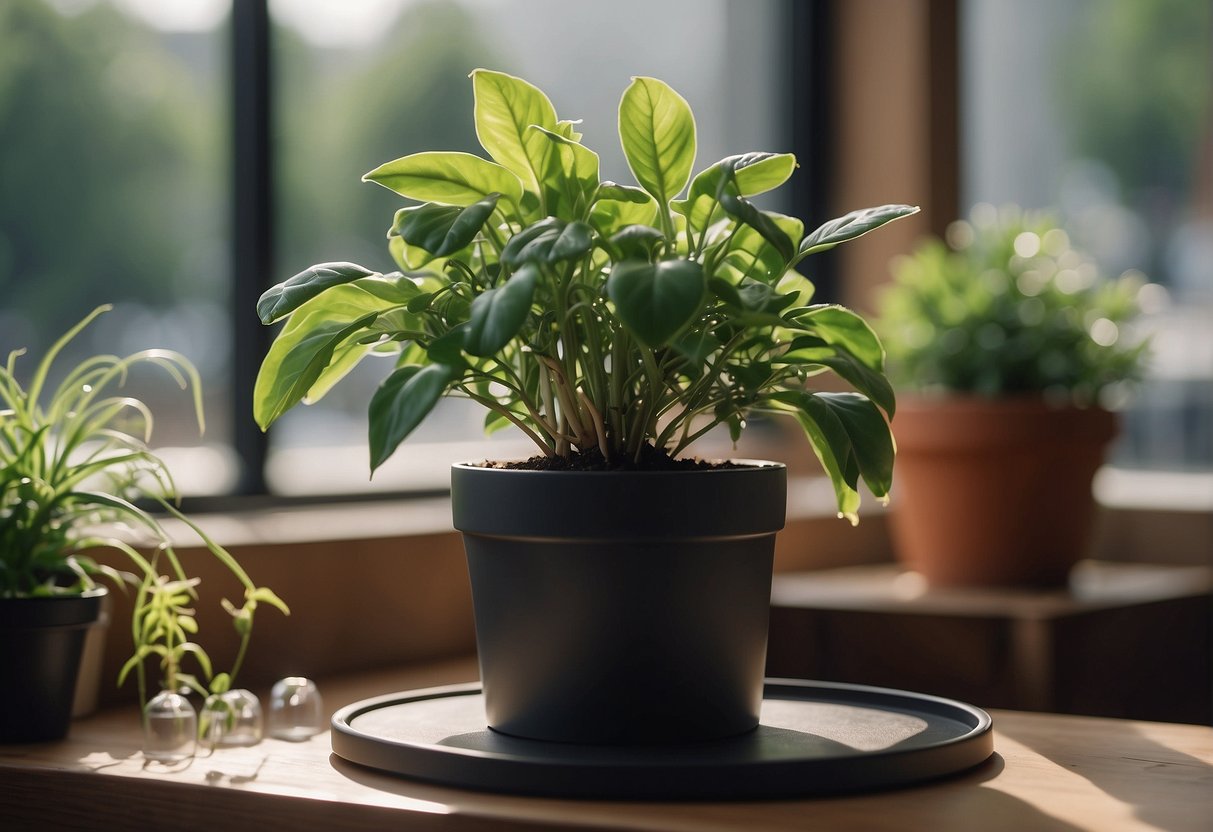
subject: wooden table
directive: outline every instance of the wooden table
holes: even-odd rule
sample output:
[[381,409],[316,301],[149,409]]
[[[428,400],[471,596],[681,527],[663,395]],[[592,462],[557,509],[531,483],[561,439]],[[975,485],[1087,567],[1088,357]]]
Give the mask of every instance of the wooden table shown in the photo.
[[[996,756],[971,772],[941,782],[893,791],[825,799],[752,802],[668,803],[598,802],[512,797],[463,791],[403,780],[350,764],[332,756],[327,732],[300,744],[268,739],[254,747],[225,749],[174,767],[144,764],[136,710],[124,707],[76,723],[67,741],[42,745],[0,747],[0,829],[204,829],[210,832],[247,829],[336,830],[392,829],[425,830],[537,829],[702,830],[966,830],[1030,832],[1073,830],[1187,830],[1206,832],[1213,827],[1213,727],[994,711]],[[320,683],[330,709],[371,695],[474,679],[475,661],[462,660]]]
[[1075,569],[1068,589],[930,590],[917,577],[889,564],[776,575],[773,589],[768,675],[848,682],[914,690],[959,699],[984,707],[1210,724],[1213,713],[1213,568],[1086,562]]

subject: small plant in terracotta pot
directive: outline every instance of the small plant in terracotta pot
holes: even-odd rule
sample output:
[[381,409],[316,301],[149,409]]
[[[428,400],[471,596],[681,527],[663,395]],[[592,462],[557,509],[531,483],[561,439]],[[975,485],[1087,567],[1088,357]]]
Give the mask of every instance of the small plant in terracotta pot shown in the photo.
[[879,326],[888,353],[891,379],[900,390],[896,433],[899,487],[893,515],[895,543],[904,562],[935,586],[1064,584],[1072,565],[1086,553],[1094,507],[1090,483],[1116,430],[1116,415],[1107,407],[1141,371],[1145,346],[1125,330],[1137,311],[1138,280],[1103,280],[1093,262],[1071,246],[1066,232],[1045,216],[984,206],[950,228],[947,241],[928,239],[913,254],[894,261],[894,281],[883,296]]

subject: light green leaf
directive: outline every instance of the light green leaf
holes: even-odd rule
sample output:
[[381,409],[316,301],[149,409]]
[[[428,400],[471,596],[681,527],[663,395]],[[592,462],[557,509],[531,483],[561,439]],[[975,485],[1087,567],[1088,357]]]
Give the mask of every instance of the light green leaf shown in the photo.
[[459,375],[459,371],[442,363],[423,366],[411,365],[397,369],[382,383],[372,398],[369,413],[369,439],[372,473],[390,457],[402,441],[423,421],[449,386]]
[[853,311],[838,305],[819,305],[811,308],[803,314],[796,316],[797,321],[832,345],[852,354],[865,365],[878,372],[884,371],[884,350],[876,334],[865,320]]
[[[354,344],[357,334],[372,326],[380,313],[399,308],[403,314],[405,304],[422,293],[413,278],[398,274],[385,276],[375,275],[331,288],[296,309],[273,343],[259,371],[254,390],[254,416],[263,430],[288,409],[301,401],[317,401],[367,353],[371,346]],[[360,325],[351,327],[358,320]]]
[[631,225],[652,225],[657,217],[658,209],[657,203],[647,193],[635,189],[646,197],[644,202],[625,200],[601,199],[595,203],[590,213],[589,222],[603,237],[608,237],[623,227]]
[[652,204],[653,200],[651,196],[642,189],[618,184],[610,181],[602,181],[598,191],[598,199],[624,202],[643,205]]
[[471,307],[471,315],[465,336],[463,349],[469,354],[479,356],[490,356],[502,349],[521,329],[530,311],[539,269],[532,263],[528,263],[515,273],[502,285],[485,291],[474,300]]
[[698,230],[704,229],[711,223],[721,187],[731,170],[739,194],[746,197],[757,195],[771,190],[781,185],[790,177],[796,166],[794,154],[784,153],[780,154],[760,152],[753,152],[726,157],[697,174],[691,183],[687,198],[673,202],[671,208],[687,217],[691,227]]
[[537,126],[531,126],[527,132],[539,134],[546,144],[540,170],[542,191],[547,215],[572,220],[584,215],[586,208],[599,186],[599,159],[596,153],[576,142]]
[[314,265],[283,282],[272,287],[261,296],[257,304],[257,312],[263,324],[270,324],[282,318],[319,294],[332,287],[379,274],[356,264],[345,262],[333,262]]
[[803,240],[799,249],[801,254],[805,255],[827,250],[843,242],[854,239],[891,221],[918,213],[920,209],[916,206],[892,204],[882,206],[858,210],[824,223]]
[[542,177],[546,141],[539,135],[527,132],[531,124],[555,132],[561,129],[551,102],[541,90],[520,78],[499,72],[477,69],[472,74],[475,101],[474,116],[477,135],[482,146],[491,157],[518,177],[526,188],[537,193]]
[[641,260],[627,260],[615,265],[607,281],[607,294],[614,303],[618,317],[641,342],[652,348],[664,345],[694,318],[703,301],[706,289],[706,280],[700,264],[694,261],[677,259],[651,264]]
[[[787,262],[782,255],[760,232],[748,225],[741,225],[733,235],[722,264],[734,271],[736,281],[748,278],[770,283],[778,281],[785,274]],[[803,233],[803,225],[798,219],[773,212],[766,212],[766,216],[786,235],[793,246]]]
[[298,322],[297,328],[288,336],[286,329],[275,341],[260,368],[254,387],[254,418],[263,431],[285,412],[303,399],[330,363],[335,349],[351,335],[363,329],[377,317],[378,312],[371,312],[350,323],[327,319],[321,310],[311,314],[292,318],[292,323]]
[[522,185],[517,176],[502,166],[468,153],[456,152],[423,152],[400,158],[384,164],[366,174],[362,180],[374,182],[410,199],[447,205],[469,206],[497,192],[516,205],[522,200]]
[[683,190],[689,180],[696,150],[695,122],[690,107],[682,97],[664,82],[653,78],[636,77],[624,92],[619,109],[619,130],[622,147],[629,166],[638,183],[656,199],[660,206],[665,206]]

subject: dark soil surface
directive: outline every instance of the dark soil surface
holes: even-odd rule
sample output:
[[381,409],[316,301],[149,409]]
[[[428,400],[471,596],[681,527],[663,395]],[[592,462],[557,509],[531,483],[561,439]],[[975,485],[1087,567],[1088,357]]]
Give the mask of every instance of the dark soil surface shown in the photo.
[[485,461],[485,467],[502,469],[564,471],[668,471],[717,469],[745,467],[729,461],[707,460],[696,458],[673,458],[664,450],[645,444],[639,463],[628,457],[618,457],[606,460],[597,448],[583,453],[575,451],[567,458],[557,456],[551,457],[539,455],[524,461],[501,462],[497,461]]

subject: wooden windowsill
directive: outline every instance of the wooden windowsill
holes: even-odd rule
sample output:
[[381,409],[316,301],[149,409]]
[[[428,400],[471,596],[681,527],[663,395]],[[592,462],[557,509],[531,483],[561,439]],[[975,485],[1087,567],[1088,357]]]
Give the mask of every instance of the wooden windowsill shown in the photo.
[[[765,830],[803,828],[886,830],[1036,830],[1204,830],[1213,812],[1213,729],[1206,727],[995,711],[995,757],[968,773],[933,784],[879,793],[814,800],[654,803],[557,800],[478,793],[408,781],[344,762],[331,754],[328,732],[300,744],[268,739],[253,747],[224,749],[176,766],[144,764],[136,710],[124,706],[75,723],[68,741],[50,744],[0,747],[0,814],[7,828],[143,828],[150,822],[169,822],[173,829],[280,828],[351,830],[392,828],[434,830],[577,828],[633,830]],[[368,696],[475,679],[475,661],[462,659],[324,680],[319,684],[330,710]]]

